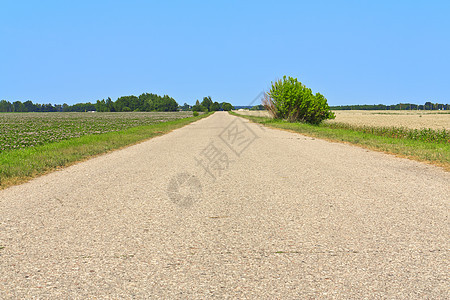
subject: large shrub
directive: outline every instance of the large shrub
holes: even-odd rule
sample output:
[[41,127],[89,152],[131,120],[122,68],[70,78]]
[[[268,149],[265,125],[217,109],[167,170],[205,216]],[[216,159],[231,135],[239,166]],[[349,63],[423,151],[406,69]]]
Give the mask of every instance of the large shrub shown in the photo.
[[284,76],[282,80],[272,82],[272,86],[269,92],[265,94],[263,104],[268,111],[276,118],[281,119],[285,119],[291,121],[299,121],[314,124],[318,124],[326,119],[331,119],[335,117],[333,112],[330,111],[326,98],[319,93],[313,94],[311,90],[304,85],[295,78]]

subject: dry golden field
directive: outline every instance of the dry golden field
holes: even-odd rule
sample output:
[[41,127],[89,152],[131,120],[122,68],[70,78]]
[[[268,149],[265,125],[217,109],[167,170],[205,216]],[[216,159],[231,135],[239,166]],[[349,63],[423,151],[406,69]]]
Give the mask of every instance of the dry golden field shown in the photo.
[[[450,130],[450,111],[418,111],[414,110],[410,111],[382,111],[350,110],[348,111],[334,111],[337,117],[333,120],[328,120],[324,122],[332,123],[336,122],[349,124],[353,125],[383,127],[405,127],[415,129],[427,128],[438,129],[443,129]],[[234,111],[240,114],[256,116],[269,116],[268,111]]]
[[380,127],[405,127],[415,129],[427,128],[438,129],[443,129],[450,130],[450,112],[445,111],[374,111],[352,110],[350,111],[334,111],[336,116],[335,120],[328,120],[325,122],[337,122],[355,125],[360,125]]

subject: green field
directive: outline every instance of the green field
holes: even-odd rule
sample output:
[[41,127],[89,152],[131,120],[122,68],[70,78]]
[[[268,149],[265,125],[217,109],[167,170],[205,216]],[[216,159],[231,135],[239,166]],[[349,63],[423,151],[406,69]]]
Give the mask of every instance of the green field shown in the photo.
[[193,117],[191,112],[148,112],[136,113],[131,112],[127,113],[0,113],[0,188],[24,182],[32,178],[88,158],[143,141],[150,138],[167,133],[209,115],[205,114]]

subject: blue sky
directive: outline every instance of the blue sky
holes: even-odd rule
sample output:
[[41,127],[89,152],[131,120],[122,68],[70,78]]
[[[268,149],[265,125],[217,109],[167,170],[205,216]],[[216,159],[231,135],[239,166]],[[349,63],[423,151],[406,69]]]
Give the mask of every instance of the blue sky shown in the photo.
[[450,1],[396,1],[204,1],[45,1],[0,0],[0,99],[56,104],[86,102],[110,97],[114,100],[123,95],[138,95],[144,92],[171,95],[180,104],[191,103],[209,94],[216,101],[226,101],[238,105],[248,105],[262,90],[269,90],[271,82],[285,75],[296,77],[315,92],[323,93],[330,105],[363,104],[392,104],[400,102],[423,103],[427,101],[450,103]]

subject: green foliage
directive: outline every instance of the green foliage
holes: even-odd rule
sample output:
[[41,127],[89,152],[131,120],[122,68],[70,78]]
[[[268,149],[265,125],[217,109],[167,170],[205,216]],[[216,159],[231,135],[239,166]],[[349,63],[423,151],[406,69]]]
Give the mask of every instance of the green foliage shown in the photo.
[[119,97],[116,101],[112,101],[109,97],[107,99],[97,100],[95,104],[89,102],[85,103],[78,103],[73,105],[69,105],[65,103],[63,105],[41,104],[36,104],[29,100],[25,102],[18,101],[11,103],[5,100],[0,100],[0,112],[86,112],[90,111],[105,112],[127,112],[131,111],[138,112],[146,112],[157,111],[161,112],[182,110],[183,111],[194,111],[203,112],[223,110],[232,110],[232,104],[224,102],[221,103],[213,102],[210,96],[204,97],[201,103],[197,100],[193,107],[186,103],[180,107],[175,100],[167,95],[161,96],[149,93],[144,93],[137,97],[133,95]]
[[210,107],[210,111],[219,111],[220,109],[220,104],[218,102],[214,102]]
[[382,104],[372,105],[354,105],[332,106],[329,108],[332,110],[450,110],[450,104],[444,104],[427,102],[423,105],[419,105],[410,103],[401,103],[393,105],[386,105]]
[[311,90],[305,86],[295,78],[283,76],[283,79],[272,83],[272,88],[266,95],[263,103],[267,110],[272,113],[275,118],[280,119],[286,119],[290,121],[299,121],[312,124],[318,124],[324,120],[334,118],[334,114],[330,110],[325,97],[319,93],[313,94]]
[[192,107],[193,112],[194,111],[207,112],[208,110],[207,108],[200,104],[199,100],[196,100],[196,104]]
[[201,103],[197,100],[195,105],[192,108],[192,110],[197,111],[209,112],[218,111],[222,109],[223,109],[223,105],[224,103],[213,102],[210,96],[206,97],[204,97],[202,102]]
[[265,109],[264,105],[259,104],[261,105],[256,105],[251,108],[250,109],[250,110],[255,111],[261,110],[265,110]]
[[193,111],[193,116],[195,117],[199,115],[200,114],[196,111]]
[[85,112],[89,111],[106,112],[139,111],[157,111],[161,112],[168,111],[178,111],[178,103],[172,98],[167,95],[161,96],[154,94],[145,93],[137,97],[132,95],[120,97],[114,102],[109,98],[101,100],[97,100],[95,104],[89,102],[85,103],[78,103],[74,105],[69,105],[65,104],[61,105],[43,104],[35,104],[31,101],[22,102],[18,101],[11,103],[5,100],[0,100],[0,112]]
[[[81,112],[94,111],[96,110],[95,105],[89,102],[87,103],[78,103],[74,105],[70,106],[66,105],[65,107],[64,105],[62,106],[66,108],[62,110],[65,112]],[[48,110],[42,110],[39,112],[48,112]]]
[[223,102],[221,106],[222,110],[227,111],[231,111],[233,108],[232,104],[225,102]]
[[184,102],[183,106],[178,107],[183,111],[187,111],[191,110],[191,106],[189,104],[185,103]]
[[201,101],[201,105],[207,109],[207,111],[212,111],[211,108],[211,107],[213,104],[213,102],[210,96],[206,97],[204,97],[202,103]]

